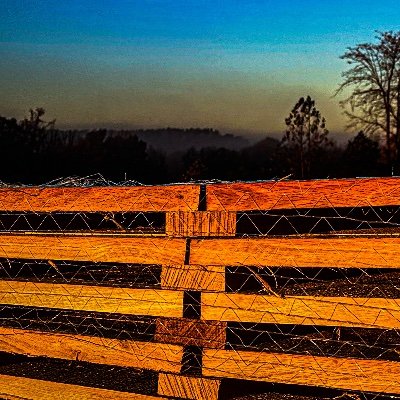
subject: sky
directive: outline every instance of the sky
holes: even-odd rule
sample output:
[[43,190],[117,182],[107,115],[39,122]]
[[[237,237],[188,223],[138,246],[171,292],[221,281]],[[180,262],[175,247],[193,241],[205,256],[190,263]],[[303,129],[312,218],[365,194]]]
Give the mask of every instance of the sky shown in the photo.
[[325,118],[329,131],[343,134],[346,123],[338,103],[341,97],[333,97],[347,64],[338,57],[350,46],[374,40],[375,31],[400,30],[400,2],[396,0],[377,1],[373,0],[296,0],[11,0],[0,0],[0,115],[20,119],[33,107],[45,107],[48,119],[56,118],[58,128],[102,128],[211,127],[225,133],[248,134],[255,136],[282,133],[285,128],[284,119],[300,97],[310,95]]

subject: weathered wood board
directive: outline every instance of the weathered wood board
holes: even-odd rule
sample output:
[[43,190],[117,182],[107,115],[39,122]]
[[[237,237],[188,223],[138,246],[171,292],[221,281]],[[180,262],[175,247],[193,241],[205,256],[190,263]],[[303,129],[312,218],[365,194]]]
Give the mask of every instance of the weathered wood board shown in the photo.
[[372,298],[330,297],[296,296],[289,296],[282,298],[270,295],[244,294],[232,293],[202,293],[202,319],[227,321],[284,324],[296,324],[330,326],[342,326],[368,328],[393,329],[400,329],[400,299]]
[[38,400],[102,400],[106,399],[121,400],[162,400],[167,398],[158,396],[151,396],[105,389],[53,382],[22,377],[18,377],[6,375],[0,375],[0,397],[7,400],[19,400],[23,399]]
[[90,235],[71,235],[5,234],[0,236],[0,257],[5,258],[39,259],[44,260],[66,260],[77,261],[130,263],[176,265],[183,264],[185,256],[185,240],[176,238],[132,237],[121,235],[116,236]]
[[329,357],[321,357],[305,355],[297,355],[278,353],[239,351],[205,349],[203,356],[203,376],[222,377],[271,382],[306,385],[351,390],[384,393],[400,394],[400,362]]
[[180,211],[178,212],[168,212],[166,215],[166,233],[168,236],[189,237],[198,237],[227,236],[235,236],[236,230],[236,212],[210,211],[202,211],[190,212]]
[[276,181],[257,183],[243,183],[211,184],[207,185],[207,210],[214,211],[236,211],[259,210],[316,208],[381,206],[400,205],[400,178],[364,178],[360,179],[335,179],[300,181]]
[[10,281],[0,280],[0,304],[20,305],[24,306],[100,312],[171,317],[183,317],[183,292],[169,290],[139,289],[124,288],[97,286],[42,283]]
[[162,343],[180,344],[186,346],[196,346],[210,348],[224,348],[226,343],[226,329],[227,325],[225,322],[217,321],[207,321],[182,318],[180,319],[157,319],[156,324],[155,341]]
[[218,393],[220,385],[220,380],[185,376],[160,373],[158,384],[158,394],[175,398],[181,398],[193,400],[218,400]]
[[175,373],[180,373],[183,352],[183,346],[160,343],[144,342],[129,340],[122,340],[79,335],[49,333],[27,330],[0,327],[0,351],[33,356],[41,356],[71,360],[77,360],[109,365],[116,365],[126,367],[140,368]]
[[346,268],[350,267],[365,268],[400,268],[400,238],[396,237],[368,238],[357,237],[353,238],[324,238],[263,238],[211,239],[205,240],[193,239],[191,244],[190,263],[196,265],[264,266],[307,267],[341,267]]
[[8,211],[59,212],[78,212],[82,211],[93,212],[111,212],[160,211],[194,211],[198,209],[200,189],[199,185],[189,185],[144,186],[114,187],[20,187],[0,188],[0,210]]
[[225,291],[225,266],[207,266],[185,265],[178,265],[174,266],[170,266],[163,266],[161,273],[161,286],[164,288],[181,290],[210,291]]

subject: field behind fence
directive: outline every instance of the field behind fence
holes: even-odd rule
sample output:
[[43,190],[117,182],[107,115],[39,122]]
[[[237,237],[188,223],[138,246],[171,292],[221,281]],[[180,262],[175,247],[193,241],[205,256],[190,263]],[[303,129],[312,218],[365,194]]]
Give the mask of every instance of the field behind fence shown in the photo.
[[153,399],[176,398],[197,400],[258,397],[268,399],[268,393],[292,396],[307,395],[311,398],[400,399],[400,178],[193,184],[158,186],[88,186],[0,187],[0,397],[8,399]]

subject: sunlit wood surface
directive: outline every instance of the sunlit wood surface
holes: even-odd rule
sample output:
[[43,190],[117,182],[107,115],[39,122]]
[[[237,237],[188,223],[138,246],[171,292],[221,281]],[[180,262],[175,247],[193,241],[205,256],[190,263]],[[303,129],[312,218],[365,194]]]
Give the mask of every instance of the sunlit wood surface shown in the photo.
[[315,208],[330,207],[360,207],[373,206],[400,205],[400,178],[364,178],[362,179],[334,179],[303,181],[283,181],[255,183],[241,183],[211,184],[207,185],[207,210],[234,211]]
[[55,333],[50,333],[28,330],[0,327],[0,351],[33,356],[41,356],[71,360],[77,360],[109,365],[148,369],[176,373],[180,372],[183,353],[183,347],[178,345],[128,340],[123,340],[100,337]]
[[0,304],[17,305],[36,307],[112,313],[173,317],[183,317],[183,292],[168,290],[138,289],[82,285],[76,285],[45,283],[23,282],[0,280]]
[[198,209],[200,185],[167,185],[165,186],[106,187],[30,187],[0,188],[0,210],[9,211],[60,212],[77,212],[81,211],[94,212],[165,211],[194,211]]
[[338,267],[377,268],[400,268],[400,237],[364,238],[357,237],[351,238],[334,238],[324,237],[322,238],[259,238],[215,239],[205,240],[193,239],[191,245],[190,263],[197,265],[228,265],[237,266],[241,265],[258,266],[313,267]]
[[[152,370],[158,372],[158,395],[150,396],[12,377],[0,378],[0,397],[10,398],[54,399],[62,392],[62,398],[96,399],[101,398],[130,399],[183,398],[194,400],[219,399],[221,378],[230,378],[400,395],[400,362],[380,360],[281,353],[267,351],[229,350],[229,338],[236,323],[297,325],[393,330],[400,330],[400,299],[392,292],[391,298],[365,297],[343,297],[327,291],[325,296],[296,295],[281,297],[253,274],[253,278],[266,290],[262,293],[232,293],[227,286],[243,268],[248,274],[257,270],[245,267],[278,267],[317,268],[400,268],[400,236],[389,232],[379,235],[373,230],[361,235],[356,231],[332,235],[294,235],[278,237],[235,237],[237,213],[256,210],[362,207],[400,206],[400,178],[355,179],[219,184],[206,184],[206,199],[200,203],[200,184],[150,187],[42,188],[0,188],[0,211],[37,212],[106,212],[153,211],[165,213],[165,234],[160,231],[153,235],[123,231],[107,232],[43,233],[33,232],[0,234],[0,259],[19,259],[17,266],[24,260],[42,260],[62,275],[63,261],[123,263],[119,268],[129,268],[129,264],[157,265],[160,272],[160,288],[125,288],[91,284],[54,283],[14,280],[10,276],[0,281],[0,303],[7,308],[16,306],[123,314],[154,317],[150,341],[124,340],[77,334],[56,333],[0,327],[0,352],[46,357]],[[196,371],[196,377],[183,373],[188,366]],[[226,267],[238,267],[230,270],[226,281]],[[28,267],[35,273],[35,264]],[[390,342],[390,351],[396,351]]]
[[400,362],[329,357],[321,357],[305,355],[295,355],[279,353],[221,350],[204,349],[203,358],[203,375],[207,376],[233,378],[259,381],[306,385],[341,389],[400,394]]
[[158,394],[168,396],[175,398],[181,398],[197,400],[217,400],[220,383],[220,380],[176,375],[160,373],[158,383]]
[[23,399],[38,400],[102,400],[106,399],[121,400],[162,400],[166,397],[144,395],[105,389],[53,382],[22,377],[18,377],[6,375],[0,375],[0,397],[7,400],[19,400]]
[[186,237],[201,236],[205,237],[210,236],[235,236],[236,230],[236,212],[210,211],[202,211],[190,212],[180,211],[178,212],[167,212],[166,217],[166,234],[169,236],[182,236]]
[[180,290],[195,290],[200,291],[204,290],[209,291],[224,291],[225,287],[225,266],[214,266],[192,265],[173,265],[169,266],[163,266],[161,273],[161,287]]
[[185,240],[176,238],[133,237],[118,235],[112,236],[78,235],[44,235],[0,234],[0,257],[9,258],[52,260],[60,260],[102,262],[136,263],[147,264],[183,264],[185,256]]
[[271,295],[243,294],[234,293],[202,293],[202,318],[208,320],[284,324],[296,324],[326,326],[339,326],[390,329],[400,329],[400,299],[374,298],[331,297],[299,296],[289,296],[282,298]]

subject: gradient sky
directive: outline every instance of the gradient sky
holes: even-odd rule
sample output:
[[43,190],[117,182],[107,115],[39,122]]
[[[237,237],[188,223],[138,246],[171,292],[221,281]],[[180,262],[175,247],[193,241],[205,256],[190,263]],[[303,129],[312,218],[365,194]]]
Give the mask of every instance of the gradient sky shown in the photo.
[[30,107],[41,106],[45,108],[49,119],[56,118],[58,127],[213,127],[225,132],[263,134],[284,131],[284,119],[299,97],[311,94],[332,132],[343,132],[345,124],[336,98],[332,98],[346,64],[338,58],[347,47],[373,39],[375,30],[400,30],[400,1],[352,0],[347,1],[311,0],[284,1],[226,0],[0,0],[0,115],[22,118]]

